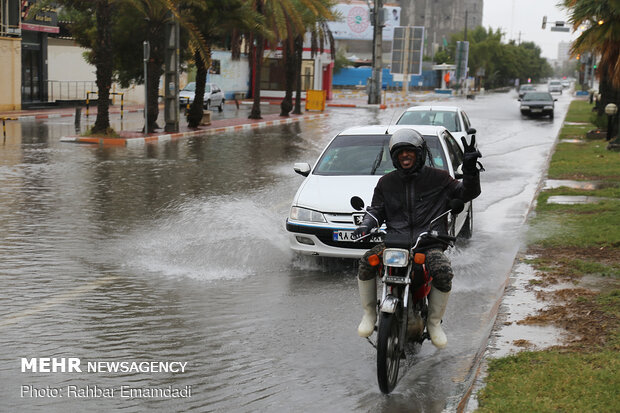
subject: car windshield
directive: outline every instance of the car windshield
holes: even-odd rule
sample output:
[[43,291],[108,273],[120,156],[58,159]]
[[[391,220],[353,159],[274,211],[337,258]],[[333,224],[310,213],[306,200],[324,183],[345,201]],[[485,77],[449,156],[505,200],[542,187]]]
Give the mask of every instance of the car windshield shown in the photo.
[[[388,147],[390,135],[359,136],[355,135],[341,135],[334,139],[318,162],[312,174],[329,176],[338,175],[383,175],[394,170]],[[424,136],[431,153],[433,166],[441,169],[448,170],[447,162],[439,140],[436,136]],[[426,164],[429,165],[428,158]]]
[[534,87],[531,85],[525,85],[521,87],[521,90],[534,90]]
[[406,111],[395,124],[410,125],[434,125],[443,126],[450,131],[454,132],[459,130],[457,121],[456,112],[450,111],[445,111],[431,110],[427,111],[419,110],[414,111]]
[[532,92],[524,95],[523,100],[524,101],[552,101],[553,99],[549,93],[541,92]]
[[195,82],[189,82],[183,89],[184,91],[188,91],[195,92],[196,85]]

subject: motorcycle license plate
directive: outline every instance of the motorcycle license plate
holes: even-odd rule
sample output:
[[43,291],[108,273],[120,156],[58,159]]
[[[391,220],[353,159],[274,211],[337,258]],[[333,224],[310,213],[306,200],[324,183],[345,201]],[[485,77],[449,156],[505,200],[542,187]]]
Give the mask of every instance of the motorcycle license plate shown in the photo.
[[407,284],[407,280],[406,277],[392,276],[385,276],[384,278],[384,282],[388,283],[403,284]]
[[[339,241],[350,242],[354,241],[352,238],[353,231],[341,230],[333,230],[333,241]],[[376,243],[381,242],[381,238],[376,236],[372,236],[364,238],[361,242],[374,242]]]

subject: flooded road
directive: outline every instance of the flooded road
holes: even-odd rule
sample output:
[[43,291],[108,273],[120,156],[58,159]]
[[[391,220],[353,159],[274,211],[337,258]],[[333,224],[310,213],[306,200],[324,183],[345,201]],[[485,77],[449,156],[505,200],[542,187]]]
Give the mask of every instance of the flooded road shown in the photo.
[[[483,156],[482,195],[474,202],[475,230],[473,239],[450,253],[455,271],[454,289],[444,321],[449,341],[448,349],[437,351],[428,342],[409,360],[394,394],[383,396],[376,385],[374,348],[355,334],[361,313],[353,261],[323,261],[290,253],[285,225],[291,199],[303,179],[291,169],[294,162],[313,162],[334,134],[349,126],[391,122],[403,109],[335,109],[324,119],[132,148],[111,148],[61,143],[59,137],[75,133],[73,118],[12,122],[7,129],[7,140],[0,149],[0,271],[2,286],[0,298],[0,411],[108,411],[327,412],[436,412],[454,409],[470,378],[470,368],[491,327],[496,306],[520,242],[523,223],[570,99],[560,95],[554,120],[520,118],[515,91],[511,93],[443,103],[463,106],[472,121]],[[140,129],[141,121],[138,115],[122,124],[125,129]],[[79,359],[81,371],[68,371],[68,358]],[[227,109],[221,116],[235,116],[235,109]]]

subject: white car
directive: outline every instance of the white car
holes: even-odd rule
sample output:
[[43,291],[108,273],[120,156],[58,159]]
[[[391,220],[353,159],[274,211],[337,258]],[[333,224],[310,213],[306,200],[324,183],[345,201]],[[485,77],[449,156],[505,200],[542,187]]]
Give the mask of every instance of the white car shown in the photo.
[[[219,112],[223,111],[225,100],[224,92],[214,83],[206,83],[204,97],[204,109],[208,110],[212,107],[218,107]],[[189,82],[179,93],[180,107],[185,107],[189,104],[190,105],[194,101],[196,85],[196,82]]]
[[550,80],[548,84],[548,92],[551,93],[560,92],[558,93],[562,94],[563,89],[561,81],[557,80]]
[[407,109],[396,122],[397,125],[437,125],[445,127],[462,147],[461,137],[466,136],[469,143],[472,136],[476,133],[476,129],[471,126],[471,123],[467,115],[461,108],[454,106],[414,106]]
[[[306,177],[300,186],[293,200],[289,216],[286,222],[286,228],[289,233],[290,246],[295,252],[307,255],[348,258],[358,258],[376,242],[352,242],[351,235],[364,214],[354,210],[350,203],[352,196],[360,196],[368,207],[371,203],[374,189],[380,177],[394,169],[388,147],[390,137],[396,130],[411,127],[398,125],[388,126],[375,125],[347,129],[334,137],[324,150],[313,168],[307,163],[296,163],[294,167],[296,172]],[[417,126],[414,128],[424,136],[432,156],[434,166],[445,170],[458,179],[461,175],[463,152],[456,140],[446,128],[441,126]],[[471,202],[465,204],[465,209],[450,226],[453,233],[468,239],[473,232],[473,218]]]

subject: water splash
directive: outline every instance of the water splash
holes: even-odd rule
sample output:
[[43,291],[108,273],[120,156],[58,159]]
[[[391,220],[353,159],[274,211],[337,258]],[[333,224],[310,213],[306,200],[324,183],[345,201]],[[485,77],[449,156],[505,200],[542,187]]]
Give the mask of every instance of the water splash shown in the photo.
[[281,222],[282,217],[260,205],[256,200],[225,197],[218,197],[205,200],[192,200],[180,205],[169,215],[131,233],[115,241],[115,250],[121,257],[124,266],[169,277],[187,277],[208,281],[225,279],[230,280],[241,279],[254,274],[261,268],[271,268],[278,271],[290,263],[290,254],[287,243],[286,234]]

